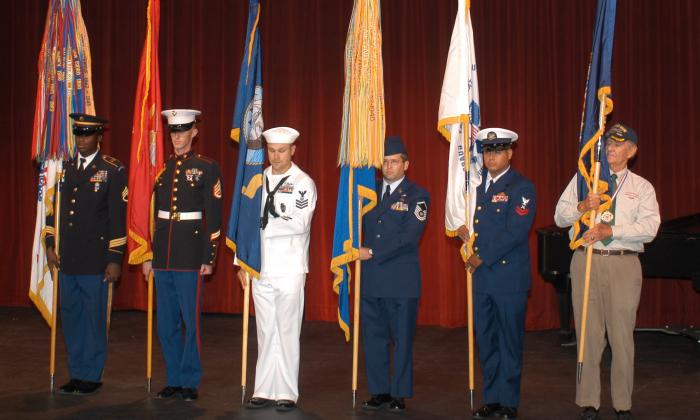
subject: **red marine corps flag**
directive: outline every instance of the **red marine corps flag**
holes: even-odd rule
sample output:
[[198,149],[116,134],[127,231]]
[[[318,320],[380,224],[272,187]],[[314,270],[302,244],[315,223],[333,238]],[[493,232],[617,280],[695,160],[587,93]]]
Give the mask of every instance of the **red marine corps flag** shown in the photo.
[[150,0],[147,13],[147,26],[146,39],[141,58],[135,98],[128,186],[129,194],[127,213],[128,243],[128,263],[139,264],[152,258],[150,227],[150,206],[153,184],[157,174],[163,166],[163,130],[162,126],[158,52],[160,0]]

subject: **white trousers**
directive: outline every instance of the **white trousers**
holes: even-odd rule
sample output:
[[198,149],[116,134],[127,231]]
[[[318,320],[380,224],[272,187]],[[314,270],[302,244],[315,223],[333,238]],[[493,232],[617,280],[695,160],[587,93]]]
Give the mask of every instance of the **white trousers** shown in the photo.
[[300,339],[304,302],[304,289],[306,274],[295,274],[280,276],[270,276],[262,274],[260,280],[254,280],[252,290],[254,299],[258,350],[258,357],[256,367],[254,397],[276,400],[290,400],[296,402],[299,396],[298,383],[300,352]]

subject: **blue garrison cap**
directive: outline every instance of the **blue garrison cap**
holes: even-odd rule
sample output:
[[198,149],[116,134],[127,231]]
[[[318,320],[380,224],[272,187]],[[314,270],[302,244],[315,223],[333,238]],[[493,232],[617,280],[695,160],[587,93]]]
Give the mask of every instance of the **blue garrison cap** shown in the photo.
[[407,151],[403,143],[403,142],[399,136],[390,136],[385,139],[384,152],[384,156],[388,156],[402,153],[408,155]]

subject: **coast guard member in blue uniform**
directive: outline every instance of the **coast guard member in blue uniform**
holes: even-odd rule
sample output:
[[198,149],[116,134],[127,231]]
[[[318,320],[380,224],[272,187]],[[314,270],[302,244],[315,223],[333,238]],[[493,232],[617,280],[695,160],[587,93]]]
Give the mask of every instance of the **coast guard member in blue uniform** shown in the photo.
[[143,269],[145,277],[154,269],[157,304],[157,331],[166,364],[167,386],[157,394],[156,398],[165,399],[180,394],[185,401],[197,400],[201,377],[200,342],[200,318],[202,295],[202,276],[212,274],[220,234],[222,193],[219,167],[216,162],[192,151],[192,143],[199,130],[195,127],[196,117],[202,112],[194,110],[175,109],[163,111],[163,116],[167,117],[174,153],[166,162],[164,170],[157,176],[154,192],[155,204],[154,208],[155,226],[153,245],[153,261],[144,262]]
[[[399,136],[386,138],[382,171],[384,180],[377,182],[377,197],[381,198],[376,207],[364,216],[363,246],[360,250],[362,265],[361,301],[362,335],[368,386],[371,398],[363,403],[363,409],[376,410],[387,408],[392,411],[403,411],[405,407],[404,398],[413,396],[413,344],[421,286],[421,277],[418,247],[427,219],[429,200],[429,193],[404,176],[409,164],[407,152]],[[390,376],[390,348],[393,343],[393,369]]]
[[[504,129],[490,128],[480,131],[477,135],[483,146],[484,165],[483,182],[478,188],[474,216],[474,254],[469,257],[466,264],[473,273],[474,286],[475,330],[483,376],[485,405],[473,414],[475,419],[490,418],[516,419],[520,393],[525,312],[531,279],[528,234],[533,223],[535,212],[535,187],[530,181],[509,166],[513,151],[510,146],[518,139],[517,133]],[[458,232],[463,241],[470,237],[466,227],[462,226]]]
[[126,244],[125,222],[126,218],[127,184],[124,166],[117,160],[98,151],[106,119],[92,115],[73,113],[73,132],[78,153],[74,160],[64,165],[61,192],[59,250],[60,256],[55,253],[55,218],[53,214],[46,218],[47,232],[45,239],[49,266],[60,266],[59,285],[62,328],[68,355],[68,369],[72,379],[58,391],[64,394],[92,394],[100,388],[107,348],[106,324],[107,320],[108,283],[117,281],[121,272],[121,265]]

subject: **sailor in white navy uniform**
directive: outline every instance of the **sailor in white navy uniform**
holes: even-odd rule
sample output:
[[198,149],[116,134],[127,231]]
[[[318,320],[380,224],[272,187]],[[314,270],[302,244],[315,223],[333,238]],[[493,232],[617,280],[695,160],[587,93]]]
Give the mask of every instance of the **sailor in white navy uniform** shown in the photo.
[[[296,149],[295,142],[300,133],[290,127],[276,127],[263,132],[270,166],[264,170],[260,228],[261,246],[261,268],[260,279],[253,281],[252,290],[256,312],[256,327],[258,342],[258,354],[253,397],[245,404],[248,409],[264,408],[274,404],[278,411],[294,410],[299,396],[298,379],[300,352],[300,333],[303,316],[305,279],[308,272],[308,264],[311,222],[316,203],[316,188],[313,180],[291,161]],[[244,271],[240,269],[238,276],[243,288],[246,284]]]

